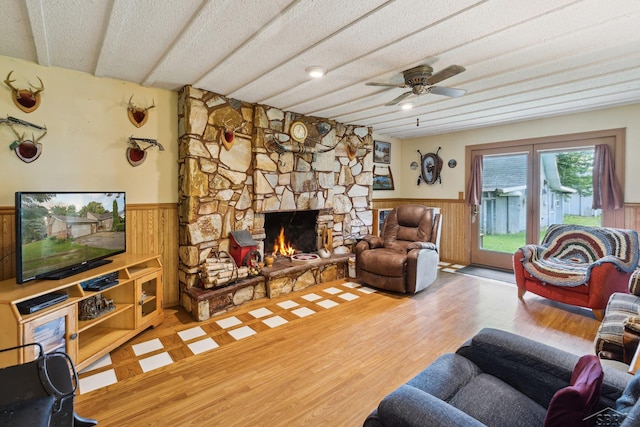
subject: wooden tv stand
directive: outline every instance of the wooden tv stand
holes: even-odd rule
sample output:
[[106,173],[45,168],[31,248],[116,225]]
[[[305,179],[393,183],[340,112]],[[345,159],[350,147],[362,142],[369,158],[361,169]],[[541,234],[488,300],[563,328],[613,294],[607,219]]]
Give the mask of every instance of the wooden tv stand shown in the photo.
[[[0,281],[0,349],[37,341],[43,344],[46,352],[57,350],[67,352],[73,360],[77,369],[81,370],[149,327],[155,327],[163,321],[162,294],[162,265],[158,255],[144,255],[122,254],[111,258],[113,262],[61,280],[37,280],[19,284],[13,279]],[[54,292],[66,294],[69,298],[52,306],[30,314],[19,313],[17,304],[35,297]],[[101,293],[104,298],[113,301],[114,309],[90,320],[79,320],[80,306],[84,301]],[[30,346],[24,350],[0,353],[0,368],[32,360],[36,357],[35,347]],[[118,284],[100,292],[85,291],[82,282],[115,272],[118,276]]]

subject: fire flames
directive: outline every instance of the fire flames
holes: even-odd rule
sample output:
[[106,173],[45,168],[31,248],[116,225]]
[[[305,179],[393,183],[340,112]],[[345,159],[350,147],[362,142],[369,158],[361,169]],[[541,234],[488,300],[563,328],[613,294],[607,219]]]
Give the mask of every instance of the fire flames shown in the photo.
[[284,228],[282,226],[278,237],[274,243],[273,252],[273,256],[281,255],[289,257],[295,254],[295,249],[290,243],[286,241],[284,234]]

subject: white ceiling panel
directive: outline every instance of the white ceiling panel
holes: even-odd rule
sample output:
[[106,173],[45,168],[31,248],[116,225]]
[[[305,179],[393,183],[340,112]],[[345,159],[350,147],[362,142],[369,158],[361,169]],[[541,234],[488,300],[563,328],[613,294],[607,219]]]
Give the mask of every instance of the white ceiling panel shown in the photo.
[[[636,0],[455,0],[444,2],[429,0],[241,0],[0,0],[0,55],[12,57],[171,90],[190,85],[249,102],[257,102],[290,111],[338,120],[344,123],[372,126],[377,133],[402,139],[640,102],[640,2]],[[454,98],[432,94],[407,97],[415,106],[410,112],[383,105],[412,88],[366,86],[366,82],[404,83],[402,71],[421,64],[431,65],[435,73],[454,63],[467,70],[435,85],[467,89],[465,96]],[[328,74],[317,81],[306,76],[305,68],[316,65],[326,67]]]

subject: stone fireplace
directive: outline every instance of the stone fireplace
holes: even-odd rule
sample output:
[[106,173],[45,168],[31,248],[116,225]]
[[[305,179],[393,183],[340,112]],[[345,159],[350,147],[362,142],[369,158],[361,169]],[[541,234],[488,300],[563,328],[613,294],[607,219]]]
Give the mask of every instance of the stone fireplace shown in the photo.
[[275,251],[274,245],[281,246],[280,237],[282,232],[284,244],[290,246],[297,253],[310,253],[315,252],[319,249],[320,245],[318,233],[318,210],[297,210],[295,211],[289,211],[271,212],[265,213],[265,230],[264,251],[265,255]]
[[[299,115],[267,106],[247,103],[187,86],[180,93],[178,110],[179,128],[179,273],[181,304],[190,313],[198,312],[199,319],[218,311],[250,300],[272,295],[269,278],[260,280],[240,291],[221,290],[215,302],[201,303],[201,295],[193,296],[198,284],[201,263],[208,258],[229,248],[229,231],[248,230],[263,254],[272,252],[273,241],[267,241],[266,216],[274,213],[317,212],[316,224],[311,227],[316,248],[320,247],[323,235],[330,234],[334,253],[344,254],[350,252],[354,234],[371,232],[372,218],[373,147],[372,130],[365,127],[341,124],[332,120]],[[302,122],[308,129],[307,138],[301,142],[294,141],[288,133],[293,122]],[[295,284],[278,287],[278,293],[291,291],[301,287]],[[315,280],[326,274],[325,269],[318,269]]]

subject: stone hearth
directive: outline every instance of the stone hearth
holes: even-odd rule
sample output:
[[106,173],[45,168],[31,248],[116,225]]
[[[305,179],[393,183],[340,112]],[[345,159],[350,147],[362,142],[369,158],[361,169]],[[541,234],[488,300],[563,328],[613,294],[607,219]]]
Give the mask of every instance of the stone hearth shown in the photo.
[[341,279],[348,276],[348,259],[354,255],[347,254],[343,255],[333,255],[329,258],[303,263],[296,263],[285,257],[279,257],[272,267],[263,269],[260,275],[239,281],[226,286],[210,289],[204,289],[194,285],[183,293],[183,306],[196,320],[201,321],[207,320],[218,313],[231,310],[249,301],[265,297],[272,298],[295,291],[299,291],[320,283]]

